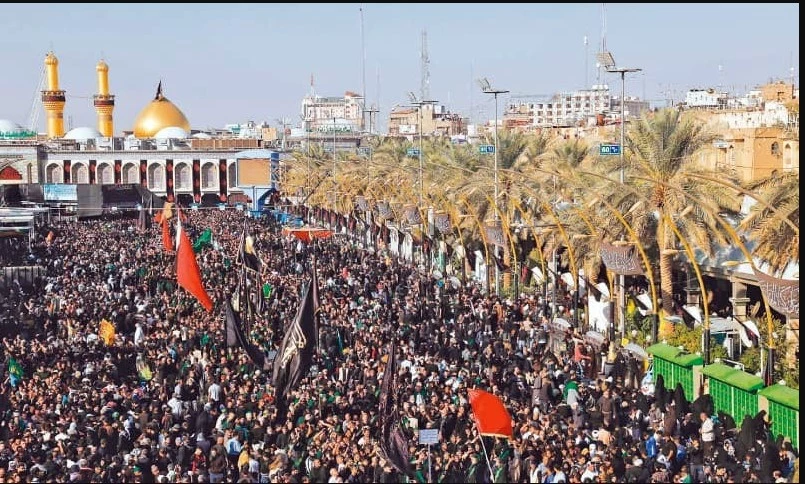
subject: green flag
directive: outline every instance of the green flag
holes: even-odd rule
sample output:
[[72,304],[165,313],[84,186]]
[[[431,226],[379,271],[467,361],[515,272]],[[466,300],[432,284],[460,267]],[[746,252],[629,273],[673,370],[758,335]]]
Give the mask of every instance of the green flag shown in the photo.
[[212,246],[212,232],[210,228],[208,228],[199,236],[193,245],[193,249],[197,254],[201,250],[206,246]]
[[8,360],[8,370],[10,377],[10,382],[14,387],[22,379],[24,375],[24,371],[22,367],[18,361],[15,358],[11,357]]
[[270,299],[273,288],[270,283],[265,283],[262,288],[263,296],[266,299]]

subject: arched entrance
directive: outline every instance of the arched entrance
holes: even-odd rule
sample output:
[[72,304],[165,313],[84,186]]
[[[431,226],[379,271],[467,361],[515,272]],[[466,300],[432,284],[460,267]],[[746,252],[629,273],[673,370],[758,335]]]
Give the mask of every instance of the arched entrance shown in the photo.
[[87,166],[83,164],[76,163],[72,166],[71,173],[71,179],[73,183],[80,184],[85,184],[89,183],[89,174]]
[[22,176],[17,170],[10,166],[8,166],[0,170],[0,180],[22,180]]
[[46,171],[46,183],[63,183],[63,171],[61,166],[57,164],[52,164],[47,166]]
[[135,184],[139,183],[139,175],[137,167],[134,163],[126,163],[122,169],[122,175],[121,179],[123,184]]
[[109,163],[99,164],[96,168],[96,178],[99,184],[105,185],[114,183],[114,177],[113,168]]

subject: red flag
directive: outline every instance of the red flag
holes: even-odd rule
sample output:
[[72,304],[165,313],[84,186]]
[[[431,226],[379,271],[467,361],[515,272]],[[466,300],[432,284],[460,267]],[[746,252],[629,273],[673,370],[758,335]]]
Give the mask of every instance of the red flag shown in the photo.
[[202,283],[200,270],[192,246],[190,239],[179,222],[177,225],[177,251],[176,266],[177,280],[178,284],[194,296],[207,311],[212,311],[213,304]]
[[477,389],[470,389],[468,393],[471,406],[480,434],[484,436],[491,436],[512,438],[513,434],[512,427],[512,420],[508,412],[499,397],[485,391]]
[[167,220],[163,219],[162,224],[162,234],[163,244],[166,251],[170,252],[174,252],[173,240],[170,234],[170,226]]

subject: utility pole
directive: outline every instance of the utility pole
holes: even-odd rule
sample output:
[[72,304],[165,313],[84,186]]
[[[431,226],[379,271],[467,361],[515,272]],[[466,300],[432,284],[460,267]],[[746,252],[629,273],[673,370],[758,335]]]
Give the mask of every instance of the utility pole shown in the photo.
[[[417,108],[418,116],[418,128],[419,148],[418,152],[419,166],[419,188],[418,209],[422,209],[424,188],[424,175],[423,152],[423,134],[422,130],[423,120],[422,107],[427,104],[434,104],[439,101],[431,100],[424,100],[417,99],[416,95],[412,92],[408,92],[408,96],[411,104]],[[422,262],[423,256],[422,244],[420,244],[420,262]],[[421,231],[424,237],[424,224],[422,224]]]
[[427,43],[427,31],[423,29],[422,32],[421,59],[421,76],[420,95],[420,99],[424,100],[429,99],[430,95],[429,90],[429,59]]
[[[639,68],[633,68],[617,67],[611,52],[604,51],[599,54],[599,61],[605,68],[607,72],[620,74],[621,80],[620,129],[620,146],[619,155],[620,159],[619,182],[625,185],[625,160],[624,156],[625,152],[625,125],[626,121],[625,114],[625,74],[643,71]],[[625,336],[626,331],[624,310],[625,306],[625,275],[618,275],[618,298],[620,329],[621,339]]]
[[336,170],[337,166],[336,159],[336,125],[337,119],[334,115],[333,120],[333,132],[332,147],[333,165],[332,169],[333,181],[333,211],[336,211],[337,207],[338,187],[337,183]]
[[[479,81],[482,91],[486,94],[490,94],[494,95],[495,105],[494,147],[494,201],[493,205],[494,215],[494,219],[496,224],[500,222],[498,210],[498,119],[498,95],[508,93],[508,90],[496,89],[492,87],[487,79],[484,78]],[[495,290],[497,295],[500,295],[500,270],[496,262],[495,269]],[[496,260],[499,252],[499,246],[496,244],[494,248]],[[512,255],[516,258],[516,253]]]
[[[362,130],[365,130],[366,124],[365,114],[366,112],[365,107],[367,102],[366,93],[366,57],[365,40],[364,27],[363,4],[361,4],[360,10],[360,26],[361,38],[362,60],[362,95],[363,109]],[[370,115],[370,121],[371,119],[371,113]]]

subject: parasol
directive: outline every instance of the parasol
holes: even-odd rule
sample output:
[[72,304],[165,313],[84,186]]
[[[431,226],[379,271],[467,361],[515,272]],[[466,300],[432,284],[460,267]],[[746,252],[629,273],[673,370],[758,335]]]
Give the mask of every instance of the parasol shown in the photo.
[[630,343],[622,347],[624,348],[622,349],[630,353],[634,356],[644,361],[648,359],[649,357],[648,353],[644,349],[638,345],[634,343]]
[[314,239],[327,238],[333,235],[333,231],[319,227],[302,227],[298,228],[286,227],[281,231],[284,236],[291,235],[304,242],[309,242]]
[[584,336],[584,341],[590,344],[599,348],[604,344],[605,338],[602,334],[596,331],[589,330]]

